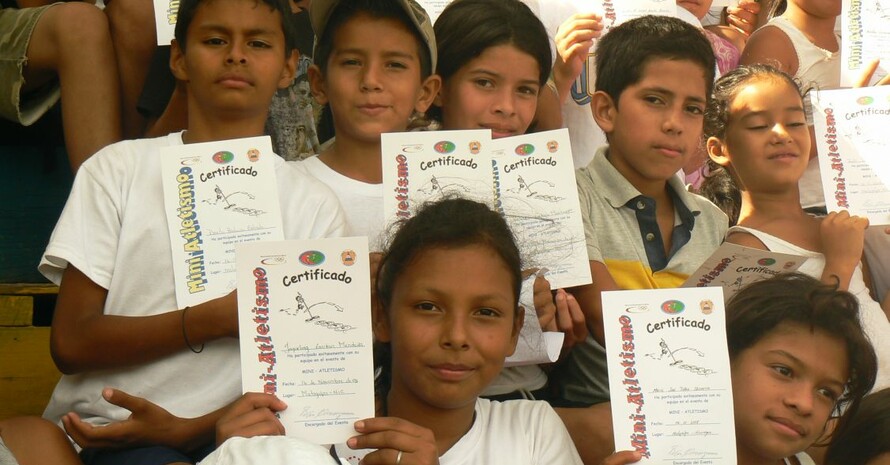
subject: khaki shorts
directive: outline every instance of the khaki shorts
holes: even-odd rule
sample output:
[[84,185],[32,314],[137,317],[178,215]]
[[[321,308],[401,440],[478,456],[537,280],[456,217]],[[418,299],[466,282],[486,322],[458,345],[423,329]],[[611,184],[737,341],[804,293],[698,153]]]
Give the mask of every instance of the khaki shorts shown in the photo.
[[21,89],[24,83],[23,69],[27,62],[27,50],[34,28],[42,14],[52,5],[22,9],[6,8],[0,9],[0,60],[0,118],[14,121],[26,126],[32,124],[60,99],[60,89],[57,82],[22,96]]

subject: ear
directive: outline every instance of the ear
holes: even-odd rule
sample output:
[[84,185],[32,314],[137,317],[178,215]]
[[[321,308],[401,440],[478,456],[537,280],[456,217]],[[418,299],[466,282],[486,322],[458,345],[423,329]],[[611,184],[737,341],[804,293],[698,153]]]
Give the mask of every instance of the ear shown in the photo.
[[439,99],[440,93],[442,86],[442,81],[440,76],[434,74],[430,76],[422,83],[420,95],[419,95],[415,105],[415,111],[422,113],[425,113],[433,103],[434,101]]
[[596,122],[605,134],[609,134],[613,131],[618,110],[617,105],[609,95],[603,91],[596,91],[591,97],[591,111]]
[[516,349],[521,328],[522,328],[524,323],[525,311],[523,307],[519,306],[515,314],[511,336],[510,348],[506,356],[510,356],[514,354]]
[[282,72],[278,85],[278,89],[285,89],[291,86],[296,76],[296,68],[300,55],[298,50],[294,48],[285,61],[285,66]]
[[310,85],[311,93],[320,105],[325,105],[329,101],[326,93],[325,80],[320,69],[317,65],[313,64],[307,69],[307,74]]
[[730,160],[727,154],[725,143],[721,139],[711,136],[706,142],[706,149],[709,157],[716,163],[725,168],[730,165]]
[[176,79],[187,82],[188,80],[188,76],[185,64],[185,53],[180,46],[177,40],[173,39],[171,42],[170,59],[169,64],[171,71],[176,78]]

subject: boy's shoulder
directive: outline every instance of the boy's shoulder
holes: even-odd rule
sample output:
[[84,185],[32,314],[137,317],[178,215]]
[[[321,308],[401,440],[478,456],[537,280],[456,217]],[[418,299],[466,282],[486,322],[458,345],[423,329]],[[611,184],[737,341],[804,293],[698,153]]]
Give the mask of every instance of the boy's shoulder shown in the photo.
[[161,148],[171,146],[182,145],[182,132],[175,132],[168,135],[152,138],[129,139],[113,143],[101,149],[83,163],[81,170],[90,173],[103,172],[107,170],[138,170],[144,165],[159,165],[158,153]]
[[295,239],[342,236],[345,232],[346,222],[339,200],[335,193],[301,166],[302,162],[287,162],[276,156],[275,169],[279,194],[280,208],[282,212],[286,239]]

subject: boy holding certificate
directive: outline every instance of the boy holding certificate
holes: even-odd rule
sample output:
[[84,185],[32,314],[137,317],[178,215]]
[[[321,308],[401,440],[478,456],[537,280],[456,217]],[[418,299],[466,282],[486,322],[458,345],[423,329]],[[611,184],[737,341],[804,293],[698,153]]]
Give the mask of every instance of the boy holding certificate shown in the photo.
[[[43,274],[61,286],[51,335],[52,355],[63,374],[44,415],[54,421],[62,421],[74,437],[87,438],[82,457],[86,463],[143,463],[148,464],[193,463],[212,447],[214,414],[187,431],[156,431],[150,417],[140,416],[139,401],[106,386],[142,396],[177,416],[189,418],[209,414],[233,401],[241,394],[236,298],[234,293],[183,309],[176,303],[171,245],[167,229],[159,150],[164,147],[262,135],[270,100],[277,89],[287,86],[294,76],[296,57],[289,46],[293,32],[283,19],[290,13],[286,2],[275,0],[182,0],[170,64],[175,75],[189,86],[189,125],[186,131],[154,139],[124,141],[100,151],[82,167],[39,267]],[[286,239],[341,235],[345,223],[335,198],[327,188],[275,158],[275,172]],[[141,426],[140,436],[126,429]],[[126,420],[107,427],[92,427]],[[102,448],[114,443],[117,449]]]

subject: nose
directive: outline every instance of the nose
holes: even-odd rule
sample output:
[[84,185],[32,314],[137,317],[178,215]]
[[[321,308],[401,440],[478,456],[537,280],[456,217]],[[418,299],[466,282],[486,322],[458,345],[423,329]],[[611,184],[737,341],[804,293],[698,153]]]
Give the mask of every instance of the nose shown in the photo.
[[454,312],[449,312],[449,315],[444,319],[441,334],[440,343],[443,348],[454,350],[466,350],[469,346],[467,326],[469,319],[462,315],[455,315]]
[[806,386],[801,383],[793,383],[789,388],[785,395],[784,401],[786,406],[794,410],[803,416],[810,415],[813,411],[815,403],[815,388],[810,386]]
[[230,46],[228,55],[226,61],[230,64],[246,64],[247,58],[243,45],[237,42],[233,42]]
[[773,143],[778,144],[783,144],[788,142],[792,139],[784,124],[777,123],[772,127],[772,131],[771,131],[773,139],[772,138]]
[[367,92],[374,91],[378,91],[382,89],[380,68],[372,63],[370,63],[362,69],[361,90]]
[[511,116],[515,114],[515,97],[511,89],[507,88],[504,88],[495,94],[495,99],[492,106],[494,113],[507,116]]
[[662,127],[664,133],[678,135],[683,132],[682,122],[685,110],[682,105],[676,105],[665,112],[665,116]]

